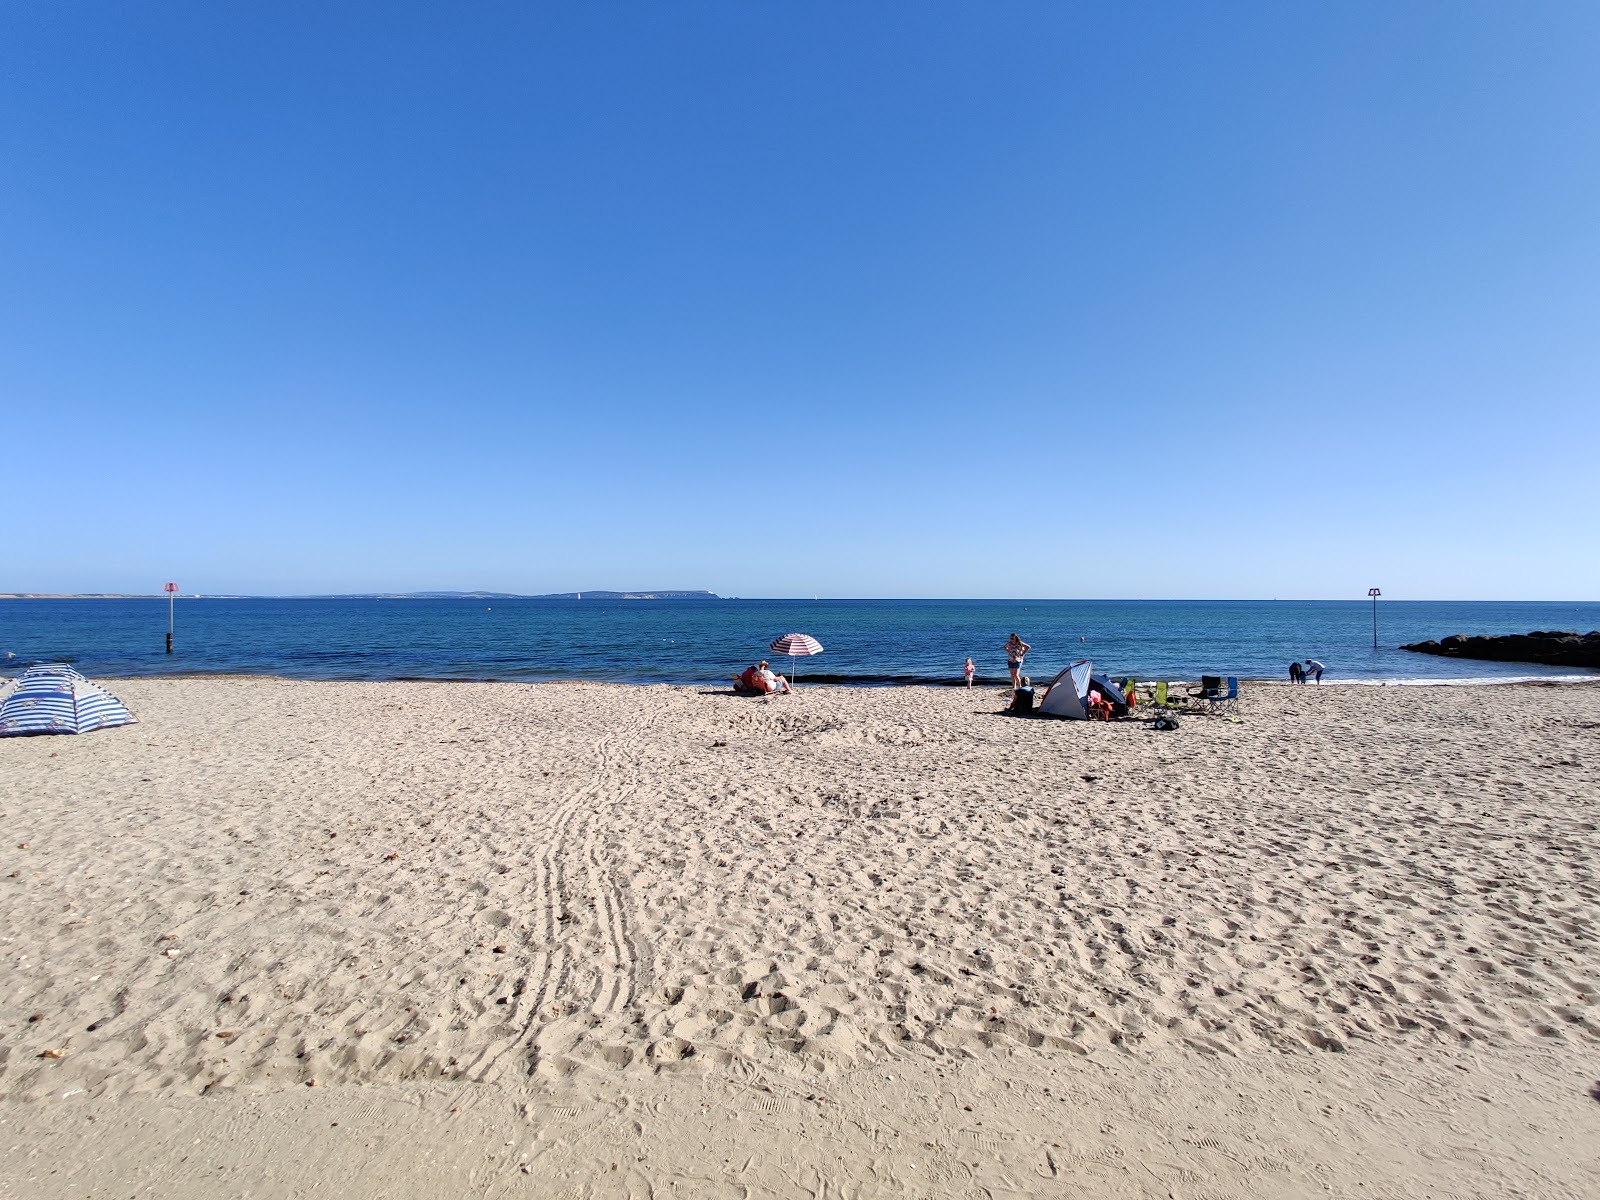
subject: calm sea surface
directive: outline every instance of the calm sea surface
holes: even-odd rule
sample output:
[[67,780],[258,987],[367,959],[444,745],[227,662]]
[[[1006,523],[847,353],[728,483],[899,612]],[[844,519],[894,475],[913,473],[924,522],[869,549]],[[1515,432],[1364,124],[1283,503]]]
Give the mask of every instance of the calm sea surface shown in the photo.
[[109,677],[195,673],[263,673],[309,679],[595,680],[688,683],[714,683],[762,656],[772,638],[793,631],[810,633],[826,647],[823,655],[799,662],[801,679],[868,684],[958,681],[965,656],[974,657],[981,681],[1006,678],[1003,642],[1013,629],[1034,646],[1024,670],[1039,681],[1083,656],[1116,675],[1179,679],[1209,673],[1285,679],[1290,659],[1316,657],[1327,665],[1332,680],[1380,681],[1592,677],[1600,674],[1516,664],[1456,661],[1398,651],[1397,644],[1458,633],[1496,634],[1546,629],[1600,629],[1600,603],[1379,602],[1379,650],[1372,647],[1371,609],[1366,601],[813,601],[789,600],[643,601],[181,599],[176,608],[176,654],[164,654],[167,602],[152,600],[0,600],[0,675],[34,661],[71,661],[87,674]]

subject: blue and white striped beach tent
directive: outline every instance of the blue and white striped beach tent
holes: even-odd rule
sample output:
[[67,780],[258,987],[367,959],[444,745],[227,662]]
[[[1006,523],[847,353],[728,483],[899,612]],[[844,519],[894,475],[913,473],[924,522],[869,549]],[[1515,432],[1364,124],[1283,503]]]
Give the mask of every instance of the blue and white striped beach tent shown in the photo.
[[0,737],[58,733],[78,733],[133,723],[137,721],[119,700],[66,664],[45,664],[31,667],[8,686],[0,686]]

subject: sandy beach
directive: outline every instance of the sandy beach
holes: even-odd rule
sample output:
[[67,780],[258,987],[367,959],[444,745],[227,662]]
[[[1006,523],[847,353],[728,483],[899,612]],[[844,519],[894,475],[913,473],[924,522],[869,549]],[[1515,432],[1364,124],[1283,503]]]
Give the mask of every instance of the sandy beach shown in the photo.
[[997,690],[822,688],[758,701],[691,687],[191,679],[106,681],[141,723],[92,735],[0,740],[0,1133],[0,1196],[634,1196],[1591,1196],[1600,1193],[1600,686],[1248,687],[1238,720],[1187,718],[1179,730],[1008,719]]

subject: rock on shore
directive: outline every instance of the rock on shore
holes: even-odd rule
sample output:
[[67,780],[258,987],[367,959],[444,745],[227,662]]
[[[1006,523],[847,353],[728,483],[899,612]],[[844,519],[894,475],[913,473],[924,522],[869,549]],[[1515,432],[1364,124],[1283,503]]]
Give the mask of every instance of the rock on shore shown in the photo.
[[1488,637],[1482,636],[1453,635],[1440,640],[1403,645],[1401,649],[1440,656],[1509,662],[1522,662],[1571,667],[1600,668],[1600,630],[1584,634],[1562,631],[1535,631],[1530,633]]

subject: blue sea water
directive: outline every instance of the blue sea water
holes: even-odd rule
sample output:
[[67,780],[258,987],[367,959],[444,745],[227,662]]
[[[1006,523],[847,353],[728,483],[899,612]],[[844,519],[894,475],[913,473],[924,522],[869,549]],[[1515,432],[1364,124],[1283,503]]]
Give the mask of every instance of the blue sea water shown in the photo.
[[1600,676],[1600,672],[1443,659],[1399,651],[1398,644],[1460,633],[1487,634],[1600,628],[1600,603],[1379,602],[1379,649],[1373,649],[1371,609],[1366,601],[863,600],[443,600],[181,599],[176,606],[176,653],[164,654],[168,612],[165,600],[0,600],[0,674],[34,661],[71,661],[87,674],[110,677],[199,673],[271,674],[304,679],[606,680],[631,682],[716,683],[763,655],[772,638],[794,631],[809,633],[825,646],[825,654],[799,663],[800,679],[863,684],[958,681],[965,656],[974,657],[981,680],[1005,680],[1004,640],[1013,629],[1034,646],[1024,670],[1038,681],[1083,656],[1116,675],[1179,679],[1206,673],[1282,679],[1292,658],[1316,657],[1327,665],[1329,680],[1385,682]]

